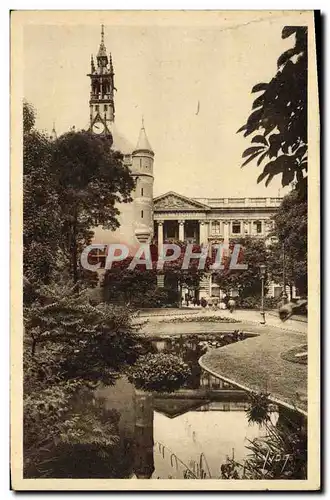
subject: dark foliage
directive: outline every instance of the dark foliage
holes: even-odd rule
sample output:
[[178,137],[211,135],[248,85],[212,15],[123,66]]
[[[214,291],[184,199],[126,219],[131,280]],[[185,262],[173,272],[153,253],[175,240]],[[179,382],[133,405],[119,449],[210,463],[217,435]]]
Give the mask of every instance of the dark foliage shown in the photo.
[[252,106],[252,111],[246,123],[237,132],[244,132],[245,138],[253,134],[251,145],[243,154],[244,161],[242,167],[257,159],[257,165],[263,165],[263,171],[258,178],[258,183],[266,178],[266,186],[270,183],[274,176],[281,175],[283,187],[295,182],[299,191],[306,192],[307,180],[307,27],[299,26],[286,26],[282,32],[282,39],[293,36],[295,40],[294,46],[282,54],[277,61],[278,71],[269,83],[259,83],[253,87],[252,93],[259,93]]

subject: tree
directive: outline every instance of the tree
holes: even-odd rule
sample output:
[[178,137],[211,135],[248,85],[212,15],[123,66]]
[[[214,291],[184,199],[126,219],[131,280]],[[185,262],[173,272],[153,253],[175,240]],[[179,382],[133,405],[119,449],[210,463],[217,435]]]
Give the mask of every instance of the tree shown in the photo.
[[113,263],[112,268],[106,271],[103,282],[104,300],[108,302],[122,303],[128,305],[140,307],[147,306],[151,299],[150,295],[155,294],[157,287],[157,274],[154,269],[150,270],[140,265],[136,266],[135,269],[130,270],[129,267],[134,257],[129,257],[121,261]]
[[57,349],[57,368],[61,380],[79,379],[88,384],[93,384],[101,381],[105,384],[112,384],[118,376],[124,364],[134,363],[140,353],[141,346],[137,332],[137,328],[132,323],[132,316],[128,310],[102,303],[95,307],[88,302],[88,289],[77,294],[76,287],[54,285],[50,287],[43,287],[39,292],[39,298],[29,307],[25,311],[25,329],[30,341],[31,355],[34,360],[38,360],[40,353],[52,346]]
[[[98,383],[113,384],[123,371],[146,351],[132,323],[132,316],[128,310],[103,304],[95,307],[88,303],[88,289],[77,294],[75,288],[57,285],[41,287],[35,300],[24,309],[24,447],[25,465],[28,470],[33,465],[34,474],[38,473],[40,462],[54,458],[54,450],[63,445],[73,445],[96,446],[100,450],[108,449],[118,441],[118,431],[113,420],[104,417],[102,409],[97,407],[90,392]],[[77,399],[84,400],[84,412],[77,405]]]
[[88,132],[70,132],[59,137],[54,144],[53,163],[53,171],[56,176],[58,185],[58,199],[61,211],[60,217],[61,221],[62,247],[69,257],[71,274],[75,283],[79,278],[79,267],[78,262],[80,253],[84,247],[91,243],[93,235],[93,228],[100,225],[108,229],[114,230],[119,227],[118,216],[120,212],[117,204],[131,202],[130,194],[135,184],[129,169],[123,165],[122,154],[116,151],[112,151],[109,141],[103,138],[97,137]]
[[276,175],[282,175],[282,185],[287,186],[294,182],[300,192],[307,192],[307,27],[297,26],[285,26],[282,32],[282,38],[285,39],[290,36],[295,36],[295,43],[293,47],[283,53],[277,61],[278,71],[269,83],[258,83],[252,89],[252,93],[260,94],[253,103],[251,113],[246,123],[237,132],[244,132],[245,137],[255,134],[251,140],[251,146],[243,152],[243,158],[247,158],[242,165],[243,167],[253,160],[257,160],[257,165],[263,165],[263,171],[258,178],[258,183],[266,178],[266,187]]
[[270,252],[268,268],[274,281],[278,283],[283,283],[283,250],[284,252],[284,266],[286,280],[286,284],[294,285],[298,288],[301,295],[307,295],[307,236],[308,224],[307,201],[302,199],[298,191],[294,190],[289,195],[285,196],[280,207],[274,217],[275,227],[273,235],[277,238],[277,242],[269,248]]
[[[230,269],[230,255],[224,259],[224,269],[215,272],[215,280],[219,285],[221,289],[225,291],[228,296],[233,288],[237,290],[241,298],[256,296],[260,296],[261,292],[260,265],[267,263],[267,251],[265,241],[261,239],[247,237],[230,242],[230,249],[232,250],[235,244],[241,245],[240,252],[237,260],[238,264],[243,264],[247,265],[247,270]],[[267,285],[267,278],[265,284]]]
[[35,112],[32,106],[24,101],[23,108],[23,227],[24,276],[28,282],[37,284],[48,283],[57,267],[60,233],[58,196],[56,192],[54,176],[51,169],[52,151],[52,145],[48,138],[34,128],[35,120]]

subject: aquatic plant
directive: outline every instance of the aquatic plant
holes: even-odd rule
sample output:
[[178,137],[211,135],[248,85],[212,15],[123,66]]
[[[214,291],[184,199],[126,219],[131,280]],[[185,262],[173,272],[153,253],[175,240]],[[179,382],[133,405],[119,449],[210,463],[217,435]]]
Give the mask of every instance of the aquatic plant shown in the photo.
[[264,392],[256,393],[253,392],[249,394],[250,403],[249,407],[246,411],[249,424],[250,423],[257,423],[261,425],[270,420],[270,407],[271,403],[269,399],[269,394]]

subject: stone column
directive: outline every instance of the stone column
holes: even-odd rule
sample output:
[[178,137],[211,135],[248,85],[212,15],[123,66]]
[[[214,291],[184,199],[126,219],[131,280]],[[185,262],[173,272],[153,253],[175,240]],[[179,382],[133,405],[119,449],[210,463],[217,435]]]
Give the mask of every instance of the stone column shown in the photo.
[[248,223],[249,227],[249,235],[252,236],[252,227],[253,221],[249,221]]
[[210,232],[209,229],[210,222],[209,221],[205,221],[204,226],[204,239],[203,243],[207,244],[208,242],[208,237]]
[[205,221],[201,220],[199,222],[199,244],[202,245],[205,241]]
[[263,220],[261,220],[261,235],[264,236],[265,234],[265,221]]
[[185,222],[184,220],[180,220],[178,221],[179,225],[179,241],[184,241],[184,226]]
[[223,224],[223,231],[224,243],[227,244],[229,243],[229,228],[230,222],[226,221],[224,221]]
[[220,223],[220,237],[221,235],[223,239],[224,235],[224,221],[221,220]]
[[158,227],[158,247],[163,244],[163,221],[157,221]]

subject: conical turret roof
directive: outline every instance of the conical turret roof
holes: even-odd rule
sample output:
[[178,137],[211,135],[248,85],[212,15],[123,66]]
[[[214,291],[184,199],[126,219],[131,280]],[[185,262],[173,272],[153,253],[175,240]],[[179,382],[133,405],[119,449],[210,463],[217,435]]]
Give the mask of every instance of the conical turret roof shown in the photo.
[[138,140],[137,145],[134,151],[135,152],[143,150],[144,151],[148,151],[153,153],[153,150],[151,146],[147,137],[144,125],[144,121],[142,119],[142,124]]

